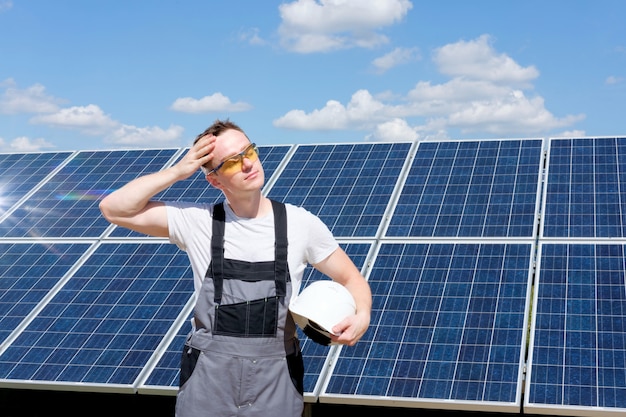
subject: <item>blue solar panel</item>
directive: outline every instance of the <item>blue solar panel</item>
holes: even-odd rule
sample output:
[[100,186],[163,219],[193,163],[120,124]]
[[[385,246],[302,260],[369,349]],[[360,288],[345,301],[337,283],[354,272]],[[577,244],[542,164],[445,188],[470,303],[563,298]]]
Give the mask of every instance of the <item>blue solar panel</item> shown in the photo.
[[531,338],[531,354],[528,373],[525,405],[530,411],[541,407],[549,412],[567,407],[573,415],[587,409],[585,415],[599,416],[604,413],[626,413],[626,257],[624,244],[544,244],[540,246],[541,260],[539,277],[536,286],[536,309]]
[[551,139],[550,143],[543,236],[548,237],[594,237],[603,238],[626,237],[626,164],[626,138],[616,138]]
[[389,237],[532,237],[535,230],[538,186],[542,162],[542,140],[496,140],[490,141],[467,141],[421,142],[419,146],[386,233]]
[[143,385],[140,389],[145,388],[150,388],[158,390],[166,390],[170,388],[177,390],[179,386],[181,353],[187,337],[191,329],[191,315],[179,328],[176,334],[160,358]]
[[378,143],[370,144],[314,145],[298,147],[268,194],[270,198],[302,206],[320,217],[337,237],[372,237],[376,235],[410,149],[411,143]]
[[0,236],[5,237],[99,237],[110,224],[102,217],[98,207],[99,198],[111,189],[121,186],[142,174],[159,170],[175,154],[175,150],[133,150],[131,151],[104,151],[82,152],[78,154],[0,224]]
[[519,411],[526,320],[532,244],[411,244],[382,243],[369,277],[369,282],[373,292],[372,324],[365,336],[355,347],[342,350],[325,391],[320,397],[329,396],[345,398],[357,395],[362,402],[406,401],[437,404],[447,400],[446,407],[464,409],[468,402],[493,403]]
[[187,255],[170,244],[145,243],[105,244],[97,249],[0,356],[0,380],[17,380],[35,382],[93,383],[129,385],[133,383],[193,292],[193,283]]
[[[355,347],[324,347],[311,342],[299,329],[305,360],[305,397],[307,401],[471,410],[578,415],[626,414],[626,187],[626,137],[541,139],[263,146],[260,153],[266,174],[268,197],[305,207],[322,218],[369,280],[373,293],[372,326]],[[191,324],[179,322],[194,289],[187,255],[171,244],[108,225],[96,207],[101,196],[141,175],[162,169],[187,149],[164,149],[0,155],[0,386],[28,385],[99,390],[134,390],[169,394],[177,392],[181,348]],[[158,198],[213,203],[224,197],[198,174],[163,191]],[[323,277],[310,267],[305,271],[304,284]],[[529,280],[535,272],[535,302],[530,302]],[[525,351],[528,317],[532,318],[530,349]]]
[[0,270],[2,274],[0,281],[0,346],[7,338],[35,307],[61,279],[88,249],[91,244],[41,243],[0,243]]
[[2,174],[0,181],[0,222],[3,216],[15,203],[29,192],[56,168],[72,154],[69,152],[61,152],[57,153],[30,153],[0,154],[0,171]]
[[[224,199],[222,191],[211,186],[207,181],[204,175],[200,171],[187,179],[176,183],[156,196],[155,198],[164,201],[182,201],[200,202],[209,204],[218,202]],[[265,172],[266,182],[273,175],[290,148],[287,146],[259,146],[259,155]],[[110,237],[139,237],[145,235],[123,228],[117,227],[111,232]],[[186,153],[188,149],[186,149],[182,156]]]

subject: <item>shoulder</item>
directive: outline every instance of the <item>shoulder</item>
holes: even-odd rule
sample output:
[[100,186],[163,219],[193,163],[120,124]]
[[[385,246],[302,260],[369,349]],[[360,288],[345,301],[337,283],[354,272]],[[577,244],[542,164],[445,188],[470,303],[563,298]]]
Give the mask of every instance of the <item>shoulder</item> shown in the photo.
[[169,216],[178,216],[192,218],[197,217],[201,217],[212,216],[214,204],[204,204],[191,202],[179,201],[169,201],[164,203],[167,210]]
[[316,234],[324,232],[329,229],[326,224],[322,221],[320,217],[311,212],[307,209],[303,207],[285,203],[288,222],[297,225],[298,230],[308,229],[309,231],[314,230]]
[[307,218],[311,219],[315,219],[318,217],[312,213],[305,208],[301,206],[297,206],[289,203],[284,203],[286,210],[288,218],[291,216],[298,219],[303,219]]
[[165,201],[164,203],[166,207],[175,209],[186,210],[208,210],[208,208],[211,212],[215,204],[201,203],[185,201]]

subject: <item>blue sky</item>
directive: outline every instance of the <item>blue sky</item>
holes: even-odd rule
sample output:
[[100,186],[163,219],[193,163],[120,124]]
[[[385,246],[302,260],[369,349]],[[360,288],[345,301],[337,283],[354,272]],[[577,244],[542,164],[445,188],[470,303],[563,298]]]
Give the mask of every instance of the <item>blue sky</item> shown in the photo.
[[626,136],[625,110],[626,96],[626,2],[621,0],[431,1],[385,0],[298,0],[294,1],[246,0],[211,1],[205,0],[0,0],[0,152],[185,147],[217,118],[229,118],[240,125],[258,145],[399,140],[516,138],[566,136]]

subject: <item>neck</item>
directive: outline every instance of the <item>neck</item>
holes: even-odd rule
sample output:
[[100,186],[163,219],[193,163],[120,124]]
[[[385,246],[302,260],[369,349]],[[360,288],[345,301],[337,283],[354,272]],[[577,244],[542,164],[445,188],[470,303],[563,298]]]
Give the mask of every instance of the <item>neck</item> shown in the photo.
[[226,196],[229,206],[238,217],[247,218],[254,218],[261,217],[267,214],[271,211],[271,203],[269,199],[265,197],[259,192],[235,196],[231,195]]

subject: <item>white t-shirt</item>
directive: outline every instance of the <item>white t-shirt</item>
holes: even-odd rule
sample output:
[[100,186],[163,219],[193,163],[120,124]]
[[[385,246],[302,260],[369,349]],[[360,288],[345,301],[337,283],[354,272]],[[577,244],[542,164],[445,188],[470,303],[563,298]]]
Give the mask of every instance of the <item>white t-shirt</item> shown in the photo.
[[[187,252],[194,275],[194,289],[197,296],[211,260],[212,219],[213,205],[182,202],[166,202],[170,243],[174,243],[182,250]],[[287,216],[288,242],[288,263],[292,284],[292,301],[299,292],[303,274],[307,264],[314,264],[322,261],[338,248],[338,244],[327,226],[315,215],[303,208],[285,203]],[[273,212],[261,218],[240,218],[234,213],[226,202],[224,208],[226,221],[224,235],[225,258],[251,262],[273,261],[275,238]]]

